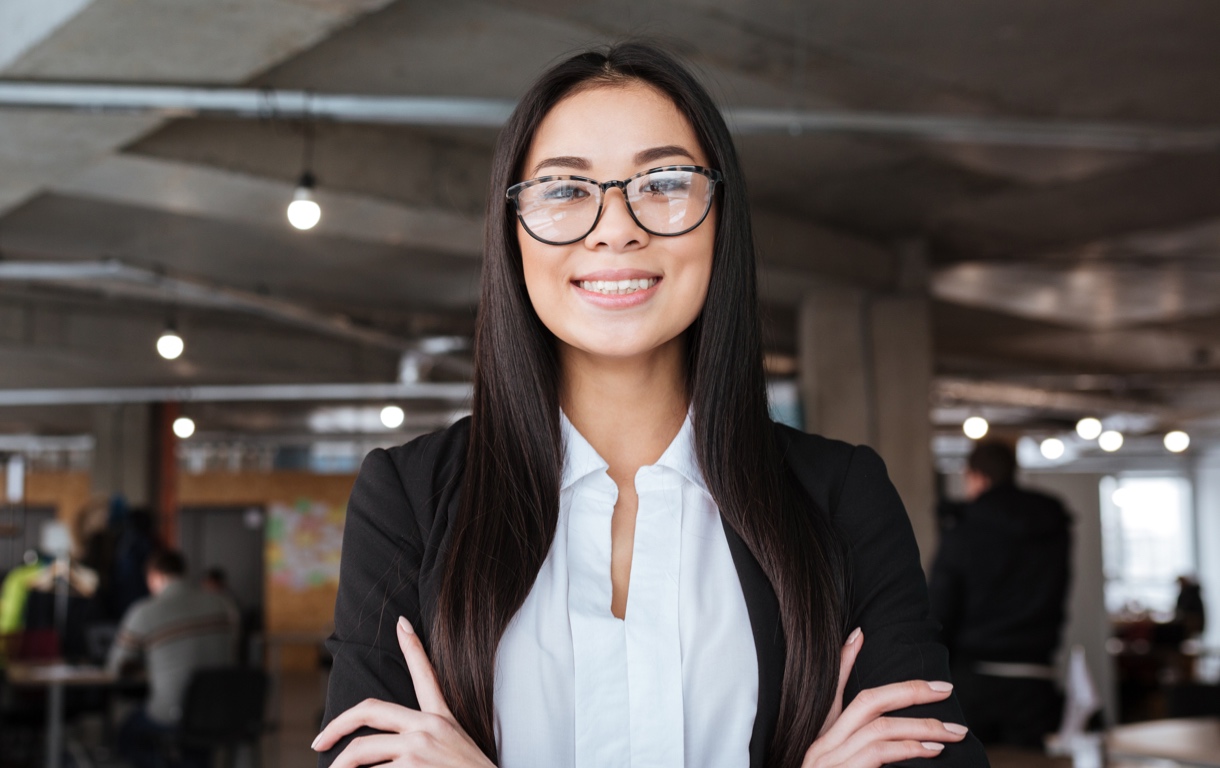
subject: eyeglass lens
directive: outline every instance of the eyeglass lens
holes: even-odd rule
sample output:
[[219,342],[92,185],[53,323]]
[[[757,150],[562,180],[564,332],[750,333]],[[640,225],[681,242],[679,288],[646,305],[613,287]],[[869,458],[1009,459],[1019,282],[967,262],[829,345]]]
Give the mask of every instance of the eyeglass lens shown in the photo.
[[[683,170],[660,170],[631,179],[625,190],[626,200],[637,222],[648,232],[659,235],[680,234],[698,225],[710,208],[714,183],[709,177],[697,171]],[[517,208],[525,226],[537,239],[557,243],[571,242],[585,237],[595,226],[602,203],[603,192],[597,184],[576,179],[555,179],[524,188],[517,197]]]

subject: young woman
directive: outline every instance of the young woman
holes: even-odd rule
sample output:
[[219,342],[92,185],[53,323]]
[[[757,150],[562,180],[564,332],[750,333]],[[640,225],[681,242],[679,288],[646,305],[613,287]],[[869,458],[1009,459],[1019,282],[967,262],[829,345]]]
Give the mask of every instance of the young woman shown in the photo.
[[449,429],[367,457],[352,493],[345,536],[325,728],[314,743],[322,765],[485,766],[873,766],[930,756],[947,765],[987,765],[981,749],[960,723],[908,519],[876,453],[779,427],[768,419],[747,195],[730,134],[709,95],[675,59],[648,44],[629,43],[575,56],[547,71],[522,100],[500,136],[493,165],[475,359],[473,415]]

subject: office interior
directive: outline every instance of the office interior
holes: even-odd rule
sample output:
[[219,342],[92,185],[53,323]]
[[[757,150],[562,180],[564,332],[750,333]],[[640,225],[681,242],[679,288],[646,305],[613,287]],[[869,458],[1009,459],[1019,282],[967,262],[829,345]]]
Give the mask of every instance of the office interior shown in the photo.
[[[270,675],[265,729],[255,750],[265,766],[310,764],[328,667],[320,644],[330,630],[346,501],[364,454],[445,427],[468,413],[487,179],[497,128],[535,75],[567,52],[631,35],[653,36],[688,58],[725,109],[746,173],[758,246],[772,407],[777,420],[879,450],[904,500],[927,568],[937,551],[939,501],[961,498],[964,457],[983,434],[1016,444],[1023,484],[1058,494],[1073,513],[1073,581],[1059,673],[1067,675],[1067,650],[1078,646],[1101,701],[1096,727],[1220,715],[1220,97],[1220,6],[1195,0],[1143,3],[1062,0],[1054,3],[735,0],[615,0],[606,2],[237,0],[195,4],[134,0],[5,0],[0,11],[0,572],[18,568],[28,550],[79,563],[89,539],[133,511],[147,511],[152,537],[184,551],[191,580],[222,567],[248,627],[246,657]],[[86,712],[64,723],[62,764],[121,765],[107,751],[105,714]],[[47,692],[16,705],[33,723],[0,764],[47,765],[46,723],[33,714]],[[1174,614],[1182,576],[1199,583],[1208,619],[1199,633]],[[1200,691],[1189,713],[1175,690]],[[1027,754],[1012,765],[1048,765]]]

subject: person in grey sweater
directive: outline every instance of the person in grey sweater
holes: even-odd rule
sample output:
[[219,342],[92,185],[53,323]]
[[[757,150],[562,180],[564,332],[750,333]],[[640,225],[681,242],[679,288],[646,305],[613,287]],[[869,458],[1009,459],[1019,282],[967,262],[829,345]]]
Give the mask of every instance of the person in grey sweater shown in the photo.
[[126,719],[119,733],[119,752],[138,768],[154,764],[162,737],[175,729],[181,717],[187,687],[194,672],[203,668],[228,666],[236,663],[239,620],[231,602],[216,594],[197,589],[185,581],[186,564],[181,554],[171,549],[152,554],[147,565],[147,579],[151,596],[134,603],[124,615],[108,657],[107,668],[118,675],[142,660],[151,693],[145,705]]

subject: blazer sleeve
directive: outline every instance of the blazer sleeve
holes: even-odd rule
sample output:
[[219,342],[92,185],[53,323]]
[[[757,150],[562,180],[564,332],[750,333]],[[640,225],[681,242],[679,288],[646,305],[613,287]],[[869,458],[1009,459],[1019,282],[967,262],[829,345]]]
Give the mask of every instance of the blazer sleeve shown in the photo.
[[[853,449],[836,501],[832,499],[832,515],[848,546],[850,569],[850,627],[860,627],[864,634],[863,645],[844,692],[845,705],[862,690],[907,680],[950,681],[948,653],[938,638],[938,623],[931,617],[926,584],[913,531],[899,495],[889,479],[883,461],[872,449],[863,446]],[[938,768],[981,768],[989,765],[981,744],[971,732],[962,743],[949,744],[933,762],[922,758],[896,763],[905,766],[929,765]],[[946,701],[896,711],[895,716],[935,718],[946,722],[966,723],[955,695],[951,695]]]
[[[396,621],[401,614],[416,627],[421,626],[418,578],[423,548],[419,527],[399,473],[389,453],[377,448],[366,457],[353,487],[347,511],[342,548],[334,631],[326,645],[334,660],[328,687],[323,725],[366,698],[380,699],[419,709],[414,688],[396,638]],[[354,737],[375,732],[363,728],[319,755],[318,768],[327,768]]]

